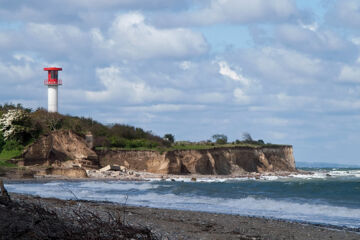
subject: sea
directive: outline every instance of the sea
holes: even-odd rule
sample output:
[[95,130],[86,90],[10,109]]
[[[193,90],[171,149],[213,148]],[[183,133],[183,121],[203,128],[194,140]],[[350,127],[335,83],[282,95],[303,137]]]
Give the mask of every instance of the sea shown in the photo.
[[348,228],[360,232],[360,168],[346,169],[334,168],[332,169],[306,169],[313,171],[313,175],[292,175],[284,177],[274,176],[263,176],[259,179],[251,178],[239,178],[219,179],[205,178],[199,179],[195,182],[186,176],[172,180],[127,181],[103,180],[66,181],[60,180],[45,182],[10,182],[5,185],[9,192],[28,194],[44,197],[53,197],[61,199],[78,199],[96,201],[105,201],[136,206],[220,213],[262,217],[309,223],[342,228]]

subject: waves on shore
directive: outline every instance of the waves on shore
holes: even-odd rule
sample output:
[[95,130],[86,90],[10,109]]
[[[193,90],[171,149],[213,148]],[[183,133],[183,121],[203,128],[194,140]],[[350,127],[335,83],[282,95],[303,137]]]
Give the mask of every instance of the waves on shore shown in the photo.
[[291,178],[268,178],[272,181],[258,180],[220,180],[223,182],[184,182],[180,181],[172,182],[162,181],[140,182],[106,181],[59,181],[44,183],[11,183],[6,185],[9,191],[63,199],[79,199],[99,201],[109,201],[119,203],[126,203],[130,205],[197,211],[203,211],[223,213],[270,217],[283,219],[341,226],[353,228],[360,228],[360,190],[359,179],[356,175],[359,171],[355,172],[348,171],[343,174],[338,171],[332,171],[333,177],[328,173],[318,172],[309,179],[305,175]]
[[[257,177],[253,176],[241,177],[233,177],[229,178],[216,176],[217,177],[201,177],[197,178],[197,182],[218,182],[241,181],[256,180],[277,181],[282,180],[286,181],[290,181],[300,179],[310,180],[313,179],[332,179],[355,178],[360,178],[360,169],[320,169],[316,171],[309,171],[306,173],[300,174],[302,173],[295,173],[288,175],[281,176],[273,175],[261,175]],[[184,176],[182,177],[176,177],[175,180],[178,181],[188,182],[192,182],[192,177]],[[157,181],[159,179],[149,178],[145,180],[153,181]],[[173,181],[169,178],[164,181]]]

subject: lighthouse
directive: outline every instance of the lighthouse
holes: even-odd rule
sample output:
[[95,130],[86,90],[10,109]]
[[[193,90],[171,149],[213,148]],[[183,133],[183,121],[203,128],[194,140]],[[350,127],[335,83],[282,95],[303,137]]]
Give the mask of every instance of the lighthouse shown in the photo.
[[62,80],[58,78],[58,71],[62,71],[62,68],[50,67],[48,68],[44,68],[44,71],[48,71],[48,79],[44,81],[44,85],[48,85],[48,112],[58,112],[58,86],[62,84]]

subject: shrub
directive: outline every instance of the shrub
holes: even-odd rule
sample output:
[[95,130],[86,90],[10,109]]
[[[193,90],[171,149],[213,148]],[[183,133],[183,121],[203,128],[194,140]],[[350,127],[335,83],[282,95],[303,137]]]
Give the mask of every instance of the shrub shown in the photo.
[[127,147],[130,148],[154,148],[158,146],[159,144],[155,142],[150,141],[145,139],[136,139],[134,140],[128,140],[128,144]]
[[212,136],[213,140],[217,143],[215,144],[226,144],[227,142],[227,136],[223,134],[216,134]]
[[244,133],[243,134],[243,141],[246,142],[253,142],[253,140],[250,134],[246,132]]
[[3,146],[2,150],[5,151],[20,151],[24,148],[23,147],[20,143],[15,140],[8,140]]
[[113,147],[123,148],[127,146],[127,142],[126,139],[119,137],[113,136],[109,138],[110,146]]
[[165,134],[163,138],[167,141],[171,143],[174,143],[175,139],[174,135],[170,134]]
[[[14,134],[8,139],[14,139],[24,145],[44,134],[48,134],[52,131],[63,129],[66,130],[71,130],[81,136],[90,131],[93,134],[96,147],[122,147],[137,146],[148,147],[165,146],[169,145],[169,142],[160,137],[155,135],[150,131],[146,131],[142,129],[127,125],[119,124],[115,124],[106,126],[90,118],[79,117],[75,117],[67,115],[63,115],[58,113],[50,113],[45,109],[39,108],[35,111],[31,112],[31,109],[26,109],[19,105],[5,104],[4,106],[0,105],[0,119],[5,119],[7,114],[12,111],[19,111],[26,115],[26,119],[19,121],[9,122],[8,118],[3,122],[7,124],[3,131],[4,138],[7,140],[9,135],[7,131],[9,129],[16,129],[16,134]],[[137,142],[132,142],[129,140],[141,140]],[[3,127],[4,126],[0,126],[0,132]]]
[[31,119],[29,115],[26,111],[19,109],[11,109],[13,110],[8,110],[0,119],[0,130],[3,134],[5,141],[12,140],[13,140],[17,141],[21,143],[25,143],[31,140],[34,130],[32,126],[32,124]]
[[135,140],[128,140],[128,142],[127,147],[131,148],[135,148],[144,147],[145,145],[145,141],[142,139],[139,139]]

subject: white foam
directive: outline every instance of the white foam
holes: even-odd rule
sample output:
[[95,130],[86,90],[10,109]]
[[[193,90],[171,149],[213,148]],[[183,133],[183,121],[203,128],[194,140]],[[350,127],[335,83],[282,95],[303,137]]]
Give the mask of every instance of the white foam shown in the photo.
[[322,179],[338,177],[339,178],[347,177],[356,178],[360,178],[360,170],[338,170],[334,169],[330,171],[327,171],[322,170],[311,172],[311,174],[293,174],[289,175],[289,177],[303,179]]
[[104,191],[109,190],[145,190],[152,189],[158,187],[158,185],[146,182],[134,182],[114,181],[105,181],[107,182],[99,181],[90,181],[86,182],[80,182],[80,183],[79,187],[84,188],[91,188]]
[[[276,181],[283,180],[287,180],[300,179],[304,180],[319,179],[326,179],[330,177],[351,177],[360,178],[360,170],[343,170],[339,171],[339,170],[334,169],[331,171],[324,171],[324,170],[309,172],[309,174],[302,174],[294,173],[287,176],[265,175],[260,175],[257,179],[255,176],[243,177],[235,177],[237,178],[232,177],[228,178],[224,177],[218,177],[220,178],[212,177],[207,178],[205,177],[198,177],[195,182],[210,182],[208,183],[217,182],[243,181],[254,180]],[[179,182],[193,182],[192,177],[174,177],[170,178],[164,180],[168,182],[172,181]],[[161,179],[151,178],[145,179],[152,182],[154,181],[158,181]]]
[[[171,182],[201,182],[206,183],[225,182],[242,181],[253,180],[258,180],[254,177],[208,177],[209,178],[204,177],[196,178],[196,181],[191,179],[193,178],[191,177],[176,177],[172,178],[168,178],[162,181]],[[275,178],[280,178],[276,176],[264,176],[263,180],[275,180]],[[151,182],[157,182],[161,181],[161,179],[147,178],[144,179]]]
[[[223,213],[247,215],[271,217],[283,219],[297,220],[336,225],[344,225],[350,227],[360,227],[360,209],[352,209],[344,207],[339,207],[327,205],[289,202],[282,200],[280,201],[268,199],[257,199],[253,197],[249,197],[238,199],[213,198],[202,196],[181,196],[173,194],[159,194],[151,192],[141,195],[129,196],[128,203],[132,205],[144,206],[162,208],[176,209],[198,211],[219,212]],[[125,198],[121,195],[112,195],[110,194],[101,196],[101,200],[105,200],[122,203]],[[90,200],[93,200],[100,196],[90,195],[89,194]]]
[[278,180],[282,177],[276,176],[261,176],[260,179],[262,180],[273,181]]
[[326,174],[327,173],[315,172],[311,173],[313,174],[290,174],[289,177],[301,179],[325,179],[327,177]]
[[333,170],[326,173],[329,174],[330,176],[343,177],[353,177],[360,178],[360,170]]
[[229,181],[235,179],[233,178],[203,178],[205,177],[198,178],[197,177],[195,181],[192,178],[188,177],[178,177],[174,178],[167,179],[164,181],[171,182],[169,181],[181,182],[205,182],[209,183],[216,182],[224,182]]

